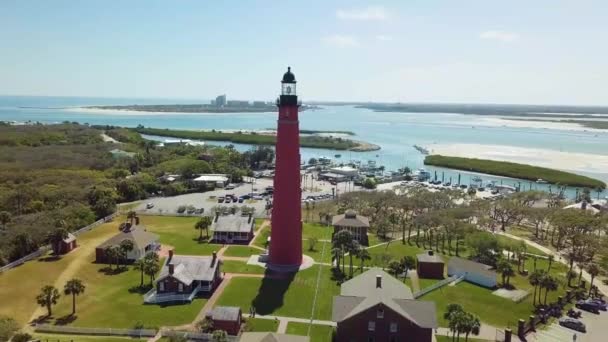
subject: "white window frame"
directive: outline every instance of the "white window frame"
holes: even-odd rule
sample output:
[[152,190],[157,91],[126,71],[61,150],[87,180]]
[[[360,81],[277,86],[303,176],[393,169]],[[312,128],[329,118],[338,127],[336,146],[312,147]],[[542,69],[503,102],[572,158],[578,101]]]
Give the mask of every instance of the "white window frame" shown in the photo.
[[161,281],[159,284],[159,290],[162,292],[166,291],[165,290],[165,286],[164,281]]
[[391,322],[390,325],[390,331],[391,333],[395,333],[398,332],[398,324],[394,322]]
[[184,291],[184,287],[182,283],[179,283],[178,286],[178,292],[182,292]]
[[368,321],[368,331],[373,331],[371,332],[375,331],[375,321]]

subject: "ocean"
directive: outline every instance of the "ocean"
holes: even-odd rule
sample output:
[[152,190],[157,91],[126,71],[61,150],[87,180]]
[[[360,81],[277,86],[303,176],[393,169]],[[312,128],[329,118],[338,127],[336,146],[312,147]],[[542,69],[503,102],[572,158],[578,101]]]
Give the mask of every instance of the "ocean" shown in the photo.
[[[356,152],[301,148],[302,160],[323,156],[333,158],[343,162],[359,160],[365,163],[370,159],[392,171],[407,166],[414,170],[423,166],[424,156],[412,147],[418,144],[431,149],[435,146],[449,146],[455,144],[465,144],[473,155],[477,150],[486,152],[499,146],[507,151],[509,146],[518,148],[533,149],[541,156],[544,152],[551,156],[560,151],[559,158],[567,157],[567,153],[581,153],[589,156],[587,164],[576,166],[576,172],[608,182],[608,169],[593,167],[594,157],[605,158],[608,154],[608,131],[566,127],[545,127],[538,123],[530,124],[531,127],[515,127],[495,117],[441,113],[405,113],[377,112],[352,106],[325,106],[320,109],[300,112],[300,129],[307,129],[352,131],[357,135],[352,138],[380,145],[382,150],[370,152]],[[76,108],[81,106],[98,105],[209,103],[203,100],[149,99],[123,99],[71,97],[40,97],[0,96],[0,121],[55,123],[66,121],[73,121],[81,123],[111,125],[133,127],[141,124],[147,127],[179,129],[264,129],[276,127],[277,113],[184,114],[176,113],[138,113],[115,111],[89,111]],[[433,174],[436,170],[439,178],[456,180],[459,172],[463,183],[469,183],[474,174],[431,167],[427,167]],[[494,180],[510,185],[521,184],[523,188],[548,188],[532,182],[483,175],[484,182]],[[526,162],[534,164],[537,156],[529,155]],[[238,150],[246,150],[251,146],[237,145]],[[569,194],[573,194],[575,190],[570,188]],[[212,144],[222,145],[218,142],[208,142]],[[605,191],[601,196],[608,195]]]

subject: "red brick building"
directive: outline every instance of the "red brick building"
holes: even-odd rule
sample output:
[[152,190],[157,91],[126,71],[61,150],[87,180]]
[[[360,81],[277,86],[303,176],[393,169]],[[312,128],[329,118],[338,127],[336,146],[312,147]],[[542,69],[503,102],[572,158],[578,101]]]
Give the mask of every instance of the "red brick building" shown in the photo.
[[341,294],[334,297],[332,312],[332,320],[337,322],[336,342],[402,342],[406,341],[429,342],[433,340],[433,329],[437,328],[435,303],[428,301],[418,301],[414,299],[411,290],[401,282],[379,268],[373,268],[341,285]]
[[353,210],[347,210],[344,214],[340,215],[333,216],[332,221],[332,225],[334,228],[334,235],[342,230],[347,230],[351,232],[354,240],[358,241],[361,244],[366,246],[369,244],[368,239],[367,232],[370,226],[369,218],[359,215]]
[[77,241],[76,237],[72,234],[68,232],[68,237],[57,244],[57,253],[60,254],[66,254],[70,252],[77,247]]
[[433,250],[429,250],[428,252],[417,255],[417,273],[420,278],[431,279],[444,279],[444,272],[445,264],[443,260],[440,256],[434,254]]
[[229,335],[233,335],[235,336],[239,334],[242,321],[242,315],[240,307],[230,307],[218,306],[211,311],[206,314],[206,318],[213,322],[213,330],[222,330],[226,331]]

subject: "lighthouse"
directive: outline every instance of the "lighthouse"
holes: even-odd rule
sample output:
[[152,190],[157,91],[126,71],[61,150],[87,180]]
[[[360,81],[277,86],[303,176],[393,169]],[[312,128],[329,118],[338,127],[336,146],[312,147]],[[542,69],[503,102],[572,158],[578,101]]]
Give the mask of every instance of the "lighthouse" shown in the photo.
[[302,262],[302,233],[301,210],[300,155],[298,111],[299,107],[296,91],[296,79],[289,66],[287,71],[283,76],[281,83],[281,95],[277,101],[278,111],[275,172],[272,214],[271,219],[271,238],[269,250],[269,259],[271,267],[287,270],[293,269],[297,270]]

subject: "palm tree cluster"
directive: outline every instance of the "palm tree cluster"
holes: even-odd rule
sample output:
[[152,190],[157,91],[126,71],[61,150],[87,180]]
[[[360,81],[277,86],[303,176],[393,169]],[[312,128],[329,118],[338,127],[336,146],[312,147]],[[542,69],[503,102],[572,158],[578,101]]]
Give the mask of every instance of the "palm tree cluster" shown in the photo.
[[457,304],[448,304],[444,317],[448,322],[449,329],[452,333],[452,340],[459,341],[461,333],[465,335],[465,341],[467,341],[470,334],[479,336],[481,325],[479,317],[465,311],[461,305]]
[[150,278],[150,286],[152,286],[156,275],[160,269],[160,260],[157,254],[153,252],[148,252],[145,257],[136,261],[133,266],[136,270],[140,271],[140,288],[144,288],[144,275],[148,275]]
[[194,228],[200,231],[199,237],[199,241],[202,241],[203,239],[202,233],[204,229],[206,232],[207,241],[209,238],[209,227],[211,226],[212,222],[212,221],[211,217],[207,216],[203,216],[197,221]]
[[353,236],[351,232],[347,230],[341,230],[333,236],[332,243],[332,254],[333,258],[336,262],[336,268],[340,270],[340,261],[342,261],[342,274],[345,274],[345,265],[346,255],[348,254],[349,257],[350,271],[349,273],[351,278],[353,275],[353,256],[357,256],[362,248],[358,241],[354,240]]
[[109,267],[111,270],[113,265],[116,265],[116,269],[118,270],[122,267],[126,266],[128,262],[128,253],[134,250],[135,246],[133,241],[125,239],[118,245],[111,246],[107,246],[104,250],[105,257]]
[[[36,300],[37,304],[47,309],[47,315],[48,317],[52,316],[52,307],[57,304],[57,302],[61,296],[61,295],[58,289],[51,285],[47,285],[42,287],[40,293],[37,295]],[[64,294],[68,296],[71,295],[72,297],[72,311],[71,315],[75,315],[76,311],[76,297],[84,293],[86,288],[83,282],[78,279],[74,278],[67,281],[64,287]]]
[[415,268],[416,264],[414,257],[410,256],[405,256],[398,260],[391,260],[388,265],[389,274],[390,273],[397,277],[401,274],[404,274],[404,280],[407,276],[407,272],[410,270]]
[[533,305],[536,305],[537,294],[538,292],[538,303],[541,304],[541,298],[543,288],[545,290],[544,301],[543,305],[547,305],[547,297],[549,292],[558,290],[559,284],[559,280],[555,277],[549,274],[548,271],[539,269],[532,272],[528,277],[528,279],[531,285],[534,286]]

